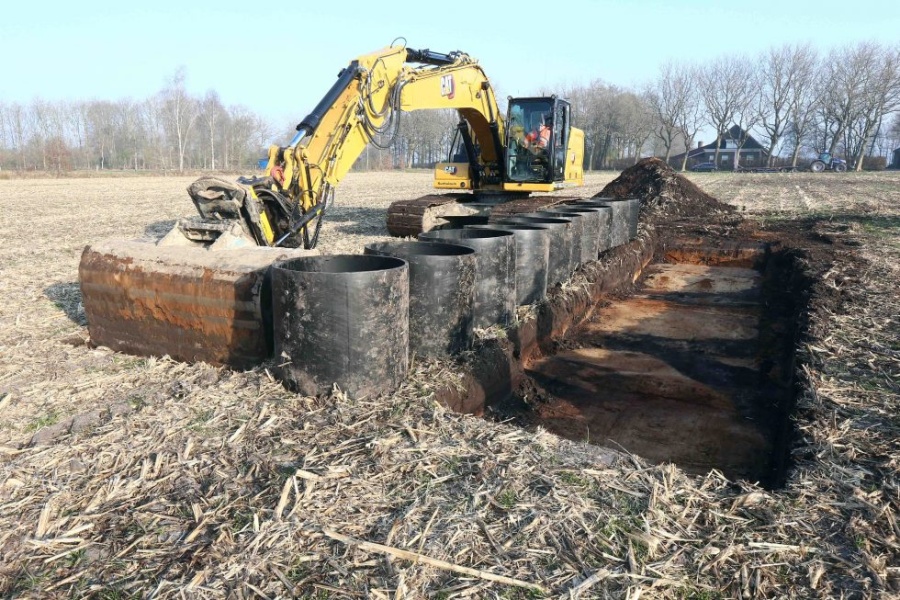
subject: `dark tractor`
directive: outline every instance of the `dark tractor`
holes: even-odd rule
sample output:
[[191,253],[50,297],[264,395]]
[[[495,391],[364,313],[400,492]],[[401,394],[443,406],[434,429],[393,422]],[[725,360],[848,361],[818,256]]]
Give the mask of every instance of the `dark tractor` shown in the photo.
[[830,153],[824,152],[819,155],[818,159],[812,162],[809,169],[813,172],[821,172],[825,170],[832,170],[836,172],[843,172],[847,171],[847,162],[842,159],[832,157]]

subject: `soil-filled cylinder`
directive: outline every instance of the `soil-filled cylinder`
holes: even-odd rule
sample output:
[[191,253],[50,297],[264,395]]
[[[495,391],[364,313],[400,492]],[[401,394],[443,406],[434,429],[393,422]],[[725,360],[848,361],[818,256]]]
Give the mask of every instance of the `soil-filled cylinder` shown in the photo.
[[601,203],[613,206],[617,204],[623,204],[626,206],[627,234],[627,240],[636,239],[637,235],[641,205],[641,199],[637,197],[616,198],[608,197],[596,196],[589,199],[588,202],[597,203]]
[[475,251],[470,247],[448,244],[405,241],[394,241],[370,244],[365,247],[365,254],[397,257],[409,263],[409,352],[419,357],[434,358],[446,358],[469,347],[473,333],[473,311],[475,284]]
[[334,383],[352,397],[374,396],[394,390],[406,377],[408,369],[409,269],[403,260],[382,256],[332,255],[297,258],[276,263],[271,266],[274,337],[274,353],[278,362],[278,375],[288,387],[302,394],[315,395],[330,392]]
[[467,228],[510,231],[514,233],[516,252],[516,296],[518,305],[527,305],[543,300],[546,296],[548,266],[549,256],[549,229],[523,224],[499,224],[471,225]]
[[522,215],[517,215],[502,218],[499,223],[508,223],[532,225],[545,228],[549,230],[550,243],[548,261],[548,285],[556,285],[568,280],[572,272],[570,268],[571,264],[573,237],[570,220],[558,218]]
[[485,328],[498,324],[504,327],[511,326],[515,321],[516,293],[516,252],[514,234],[510,231],[467,229],[444,229],[425,232],[418,235],[419,239],[425,242],[447,243],[469,247],[475,251],[475,294],[473,308],[473,323],[475,327]]
[[574,213],[549,212],[545,210],[525,213],[519,216],[527,216],[545,218],[564,219],[570,222],[570,231],[572,236],[569,269],[570,273],[574,272],[581,264],[581,250],[585,224],[581,214]]
[[584,226],[583,234],[581,240],[581,248],[580,263],[584,263],[597,260],[599,252],[601,236],[601,216],[602,210],[597,207],[585,207],[569,205],[562,205],[550,208],[543,212],[551,212],[566,215],[577,214],[581,215]]

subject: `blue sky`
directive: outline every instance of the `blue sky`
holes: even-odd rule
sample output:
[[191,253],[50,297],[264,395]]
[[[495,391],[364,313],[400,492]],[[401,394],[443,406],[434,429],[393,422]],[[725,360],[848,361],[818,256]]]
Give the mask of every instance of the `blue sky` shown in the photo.
[[217,89],[224,104],[243,104],[279,125],[301,119],[329,87],[340,69],[356,56],[387,45],[396,37],[405,36],[410,47],[441,51],[462,50],[479,59],[501,96],[533,94],[538,90],[600,79],[623,86],[638,85],[654,77],[660,64],[668,59],[702,61],[740,49],[753,53],[787,42],[810,42],[823,49],[870,39],[886,43],[900,43],[900,4],[899,0],[841,1],[663,1],[473,2],[235,2],[225,1],[77,2],[52,0],[36,4],[13,0],[5,3],[0,22],[0,55],[3,60],[0,101],[28,102],[36,96],[47,100],[145,98],[162,88],[180,65],[186,67],[188,88],[199,96],[209,89]]

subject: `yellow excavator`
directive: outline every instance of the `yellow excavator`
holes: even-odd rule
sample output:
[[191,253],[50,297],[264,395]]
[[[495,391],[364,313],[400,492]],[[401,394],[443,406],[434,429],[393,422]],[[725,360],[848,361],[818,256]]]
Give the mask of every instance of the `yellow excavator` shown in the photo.
[[[253,240],[260,245],[315,247],[322,218],[333,200],[336,187],[369,143],[387,147],[398,133],[402,112],[432,109],[457,109],[460,119],[448,161],[436,164],[434,187],[447,193],[393,203],[387,214],[388,229],[394,236],[414,235],[447,222],[445,217],[484,214],[497,203],[523,198],[534,192],[548,192],[583,184],[583,132],[571,126],[570,103],[557,97],[509,98],[505,121],[487,76],[475,60],[461,52],[443,53],[392,46],[359,57],[350,63],[311,113],[298,124],[296,134],[287,146],[271,146],[264,177],[246,181],[225,194],[243,201],[233,203],[230,213],[221,210],[224,181],[212,181],[209,189],[202,179],[191,192],[202,219],[180,223],[181,232],[196,241],[209,242],[223,226],[218,222],[225,216],[242,219]],[[211,220],[214,228],[203,231],[203,221]]]
[[[200,359],[217,364],[250,365],[266,352],[264,267],[287,253],[261,252],[266,248],[314,249],[323,219],[334,200],[335,189],[369,143],[385,147],[394,141],[403,111],[455,108],[460,118],[449,159],[436,165],[434,186],[445,193],[394,202],[388,209],[387,226],[392,235],[412,235],[447,224],[454,216],[488,215],[500,204],[507,206],[526,200],[532,192],[548,192],[583,184],[584,133],[571,125],[570,103],[558,97],[509,98],[505,120],[487,76],[475,60],[463,52],[439,53],[393,45],[352,60],[310,114],[302,120],[288,146],[271,146],[264,176],[232,182],[216,178],[201,178],[187,189],[200,216],[181,220],[157,245],[127,241],[95,244],[85,249],[79,269],[85,309],[93,342],[137,354],[166,354],[186,360]],[[542,206],[532,198],[528,210]]]

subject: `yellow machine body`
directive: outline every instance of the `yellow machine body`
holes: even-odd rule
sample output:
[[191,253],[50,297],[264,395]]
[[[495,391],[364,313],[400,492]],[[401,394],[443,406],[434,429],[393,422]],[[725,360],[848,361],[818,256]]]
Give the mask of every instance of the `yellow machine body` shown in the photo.
[[[547,192],[583,184],[584,135],[582,131],[565,124],[565,173],[557,165],[553,181],[513,181],[506,172],[508,145],[506,126],[489,79],[477,62],[464,53],[438,54],[428,51],[392,46],[359,57],[351,62],[316,108],[297,127],[298,133],[287,147],[271,146],[265,175],[273,178],[290,206],[299,206],[301,214],[315,216],[324,210],[339,184],[368,144],[391,136],[398,113],[419,110],[455,109],[459,114],[471,155],[466,161],[441,162],[435,167],[434,188],[451,191],[532,193]],[[276,243],[282,233],[272,222]]]

